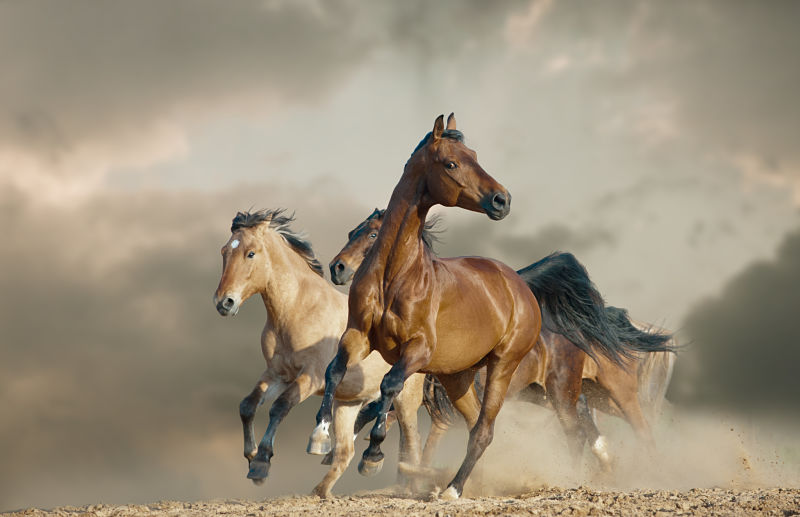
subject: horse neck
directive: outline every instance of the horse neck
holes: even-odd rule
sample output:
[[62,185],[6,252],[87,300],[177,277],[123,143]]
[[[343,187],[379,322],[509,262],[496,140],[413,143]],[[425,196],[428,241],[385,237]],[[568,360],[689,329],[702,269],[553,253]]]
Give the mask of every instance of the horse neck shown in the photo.
[[393,192],[385,212],[376,245],[377,250],[373,255],[373,264],[383,265],[384,278],[391,278],[411,264],[417,263],[426,256],[421,236],[424,229],[426,218],[431,206],[425,199],[424,162],[410,159],[405,168],[403,176]]
[[277,246],[270,254],[269,261],[265,267],[269,268],[269,273],[265,275],[266,281],[260,292],[263,301],[268,314],[268,324],[275,328],[283,328],[290,327],[296,319],[307,316],[305,309],[311,301],[316,300],[321,296],[325,296],[327,291],[337,292],[332,286],[310,268],[304,259],[286,246]]

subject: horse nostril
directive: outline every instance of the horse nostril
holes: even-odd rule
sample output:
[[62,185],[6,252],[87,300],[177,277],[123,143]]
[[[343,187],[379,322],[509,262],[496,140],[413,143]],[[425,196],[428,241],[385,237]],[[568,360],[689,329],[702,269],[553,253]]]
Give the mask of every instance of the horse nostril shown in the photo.
[[340,261],[338,261],[335,265],[335,270],[339,273],[340,273],[344,272],[345,268],[344,264]]
[[497,209],[502,209],[506,207],[507,201],[505,194],[501,193],[496,193],[492,199],[492,203],[493,207]]
[[232,298],[228,297],[222,303],[223,308],[227,309],[231,309],[232,308],[234,304],[234,300]]

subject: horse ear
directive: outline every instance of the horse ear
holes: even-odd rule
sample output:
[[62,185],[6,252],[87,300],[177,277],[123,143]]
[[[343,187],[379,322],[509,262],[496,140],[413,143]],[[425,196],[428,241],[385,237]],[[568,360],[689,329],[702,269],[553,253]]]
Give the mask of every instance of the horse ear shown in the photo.
[[439,115],[435,121],[433,130],[432,135],[434,139],[438,139],[442,136],[444,129],[444,115]]
[[371,219],[372,218],[380,215],[380,210],[379,208],[375,208],[374,212],[371,214],[369,218]]
[[446,128],[448,130],[455,130],[456,128],[456,120],[454,114],[455,113],[450,112],[452,113],[448,116]]

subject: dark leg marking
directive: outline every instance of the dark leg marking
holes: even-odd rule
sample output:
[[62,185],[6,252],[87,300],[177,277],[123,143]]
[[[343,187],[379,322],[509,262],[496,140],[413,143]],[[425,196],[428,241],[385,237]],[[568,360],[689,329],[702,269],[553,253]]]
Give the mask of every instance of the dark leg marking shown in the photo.
[[[368,404],[362,408],[357,417],[354,427],[354,434],[358,434],[367,424],[377,418],[380,412],[381,404],[381,400],[379,399]],[[392,404],[390,411],[394,409]]]
[[253,459],[255,455],[256,447],[254,435],[254,419],[257,409],[260,404],[264,394],[257,386],[251,393],[242,400],[239,406],[240,417],[243,425],[244,441],[244,456],[249,461]]
[[300,387],[295,381],[276,399],[269,411],[270,420],[266,431],[260,443],[255,457],[250,462],[250,468],[247,477],[257,482],[264,479],[268,476],[270,465],[270,460],[274,453],[274,439],[278,426],[291,409],[299,402],[300,394]]
[[332,407],[334,394],[345,374],[347,369],[348,357],[348,353],[345,348],[340,347],[336,355],[326,369],[325,380],[325,388],[321,406],[316,416],[316,421],[317,425],[324,423],[330,424],[332,421]]
[[373,475],[380,471],[384,456],[380,449],[380,447],[386,436],[386,424],[387,414],[395,397],[403,388],[405,380],[405,362],[401,360],[396,363],[384,377],[381,383],[381,397],[378,401],[378,414],[370,435],[370,444],[364,453],[359,466],[359,472],[363,475]]

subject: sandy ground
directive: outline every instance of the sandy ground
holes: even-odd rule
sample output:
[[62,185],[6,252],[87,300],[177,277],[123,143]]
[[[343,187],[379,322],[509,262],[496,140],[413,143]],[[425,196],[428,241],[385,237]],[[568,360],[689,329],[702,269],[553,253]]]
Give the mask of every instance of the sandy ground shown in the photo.
[[624,492],[614,491],[601,491],[580,487],[573,489],[545,488],[514,497],[485,497],[453,501],[425,500],[394,495],[387,491],[365,493],[325,500],[310,496],[287,497],[255,501],[234,500],[197,502],[192,503],[167,501],[144,505],[94,505],[82,507],[64,507],[48,510],[30,509],[0,514],[4,516],[130,516],[225,515],[234,517],[327,515],[338,516],[401,515],[409,516],[428,515],[439,517],[469,515],[564,515],[568,516],[613,515],[625,516],[644,515],[668,516],[675,515],[727,516],[736,515],[768,515],[783,516],[800,515],[800,489],[767,488],[740,490],[709,489],[682,491],[664,491],[640,490]]
[[[324,500],[311,496],[283,496],[263,492],[271,487],[280,494],[308,493],[328,468],[320,466],[316,457],[285,453],[287,460],[274,466],[275,472],[266,485],[255,487],[244,478],[246,469],[237,453],[234,471],[223,470],[194,494],[182,493],[169,482],[158,496],[140,486],[142,479],[133,479],[128,493],[113,493],[99,483],[63,484],[63,491],[50,498],[58,507],[47,510],[34,508],[12,511],[0,515],[83,516],[176,516],[189,515],[270,516],[306,516],[428,515],[440,517],[464,515],[702,515],[770,515],[783,516],[800,515],[800,444],[795,421],[784,426],[730,420],[707,414],[671,415],[657,434],[658,452],[651,456],[634,443],[627,425],[608,418],[601,427],[610,431],[610,443],[616,459],[613,475],[601,473],[588,453],[577,472],[565,458],[567,451],[557,422],[549,411],[536,414],[530,411],[507,411],[500,420],[495,439],[467,483],[464,498],[454,502],[433,499],[429,496],[411,497],[380,486],[394,486],[396,449],[387,450],[386,472],[374,478],[361,478],[352,464],[348,473],[334,489],[335,499]],[[461,461],[467,429],[459,428],[450,432],[437,453],[438,474],[428,479],[429,486],[445,487]],[[232,458],[239,447],[238,434],[225,451]],[[168,498],[161,502],[138,504],[113,504],[131,501],[145,502]],[[303,443],[295,444],[294,449],[304,449],[306,435],[300,435]],[[63,506],[68,500],[76,505],[104,501],[86,506]],[[48,505],[31,501],[16,507]],[[311,467],[298,460],[313,458]],[[84,492],[72,493],[75,486],[84,487]],[[243,488],[238,492],[231,490],[230,485]],[[284,446],[288,452],[293,449],[288,442]]]

